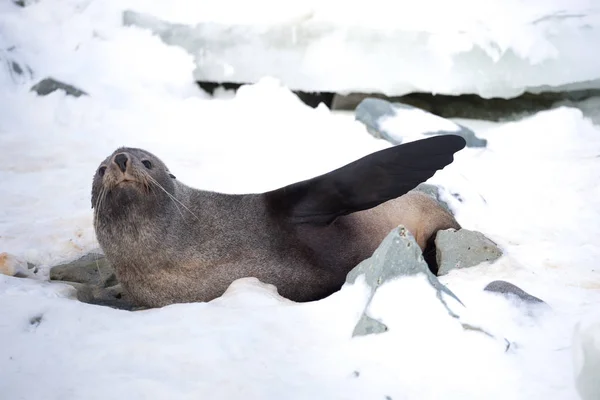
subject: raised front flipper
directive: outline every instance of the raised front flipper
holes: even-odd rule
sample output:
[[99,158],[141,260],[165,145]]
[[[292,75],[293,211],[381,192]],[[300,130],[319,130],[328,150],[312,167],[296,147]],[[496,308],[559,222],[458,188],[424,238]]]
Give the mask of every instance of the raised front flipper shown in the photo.
[[337,217],[374,207],[389,200],[400,197],[431,177],[439,170],[452,162],[454,153],[464,148],[466,144],[462,137],[454,135],[442,135],[407,143],[373,153],[326,174],[265,193],[265,197],[270,209],[294,223],[306,223],[327,224],[333,222]]

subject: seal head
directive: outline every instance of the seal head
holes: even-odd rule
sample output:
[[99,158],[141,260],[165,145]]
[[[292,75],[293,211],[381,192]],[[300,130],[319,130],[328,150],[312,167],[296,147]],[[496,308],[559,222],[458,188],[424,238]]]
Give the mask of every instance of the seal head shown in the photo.
[[118,149],[101,163],[96,172],[93,179],[91,203],[93,208],[98,208],[100,201],[104,205],[102,214],[95,214],[120,218],[132,208],[138,213],[146,214],[154,212],[163,204],[169,202],[170,195],[174,195],[175,187],[174,182],[175,176],[171,174],[165,164],[154,155],[141,149],[123,147]]

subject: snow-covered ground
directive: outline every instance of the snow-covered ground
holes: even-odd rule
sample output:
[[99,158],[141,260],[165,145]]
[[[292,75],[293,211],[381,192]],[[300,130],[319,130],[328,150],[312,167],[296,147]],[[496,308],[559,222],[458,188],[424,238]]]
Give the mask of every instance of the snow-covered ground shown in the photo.
[[[212,99],[193,83],[194,59],[181,48],[168,46],[146,30],[121,27],[119,10],[129,5],[115,1],[45,0],[24,10],[6,2],[0,3],[0,49],[32,68],[33,76],[16,78],[0,63],[0,250],[41,266],[40,280],[0,277],[0,397],[10,399],[198,398],[305,399],[577,399],[575,371],[585,371],[590,383],[594,378],[589,349],[600,348],[593,323],[600,315],[600,244],[600,129],[578,109],[562,107],[507,124],[458,120],[488,140],[488,148],[461,150],[454,163],[430,179],[461,195],[463,202],[449,198],[463,227],[481,231],[501,245],[506,255],[494,264],[453,272],[441,278],[478,320],[508,338],[514,345],[507,354],[493,341],[462,330],[439,307],[426,285],[416,278],[403,279],[384,286],[376,309],[388,318],[388,333],[361,338],[350,338],[365,301],[365,288],[360,281],[321,301],[308,304],[292,304],[250,278],[236,283],[225,296],[207,304],[183,304],[142,312],[126,312],[77,302],[70,287],[42,281],[48,266],[73,259],[97,247],[92,227],[91,179],[100,161],[120,145],[142,147],[160,156],[179,180],[196,187],[234,193],[263,191],[325,172],[390,144],[374,138],[349,115],[306,107],[284,86],[271,78],[240,89],[237,94],[222,92]],[[506,279],[547,302],[554,310],[530,319],[522,306],[481,290],[494,279]],[[91,96],[67,97],[60,91],[42,98],[29,91],[32,84],[49,75],[85,90]],[[571,347],[575,325],[582,321],[593,330],[575,339],[576,347],[588,349],[583,357]]]

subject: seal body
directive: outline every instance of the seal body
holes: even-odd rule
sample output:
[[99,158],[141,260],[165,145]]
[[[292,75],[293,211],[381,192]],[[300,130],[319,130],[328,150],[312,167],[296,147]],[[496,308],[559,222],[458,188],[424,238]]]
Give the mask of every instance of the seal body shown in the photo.
[[389,231],[400,224],[404,224],[424,250],[437,230],[460,227],[456,220],[434,200],[425,194],[410,190],[452,161],[452,154],[464,147],[464,139],[450,135],[405,144],[378,152],[324,175],[266,193],[233,195],[194,189],[178,181],[160,159],[145,150],[133,148],[120,148],[103,161],[93,177],[92,203],[96,236],[107,258],[114,267],[119,281],[134,301],[143,306],[159,307],[174,303],[209,301],[221,295],[235,279],[254,276],[263,282],[275,285],[282,296],[300,302],[321,299],[340,289],[348,272],[360,262],[370,256]]

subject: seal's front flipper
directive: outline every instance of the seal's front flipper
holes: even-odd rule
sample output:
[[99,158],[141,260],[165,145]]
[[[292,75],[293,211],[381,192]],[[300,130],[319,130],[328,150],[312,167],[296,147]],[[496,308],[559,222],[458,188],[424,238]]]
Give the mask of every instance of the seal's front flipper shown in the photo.
[[443,135],[424,139],[396,146],[373,153],[329,173],[266,193],[265,197],[272,211],[283,215],[295,223],[330,223],[340,216],[371,208],[403,195],[431,177],[439,170],[452,162],[454,153],[464,148],[466,143],[462,137],[455,135]]

